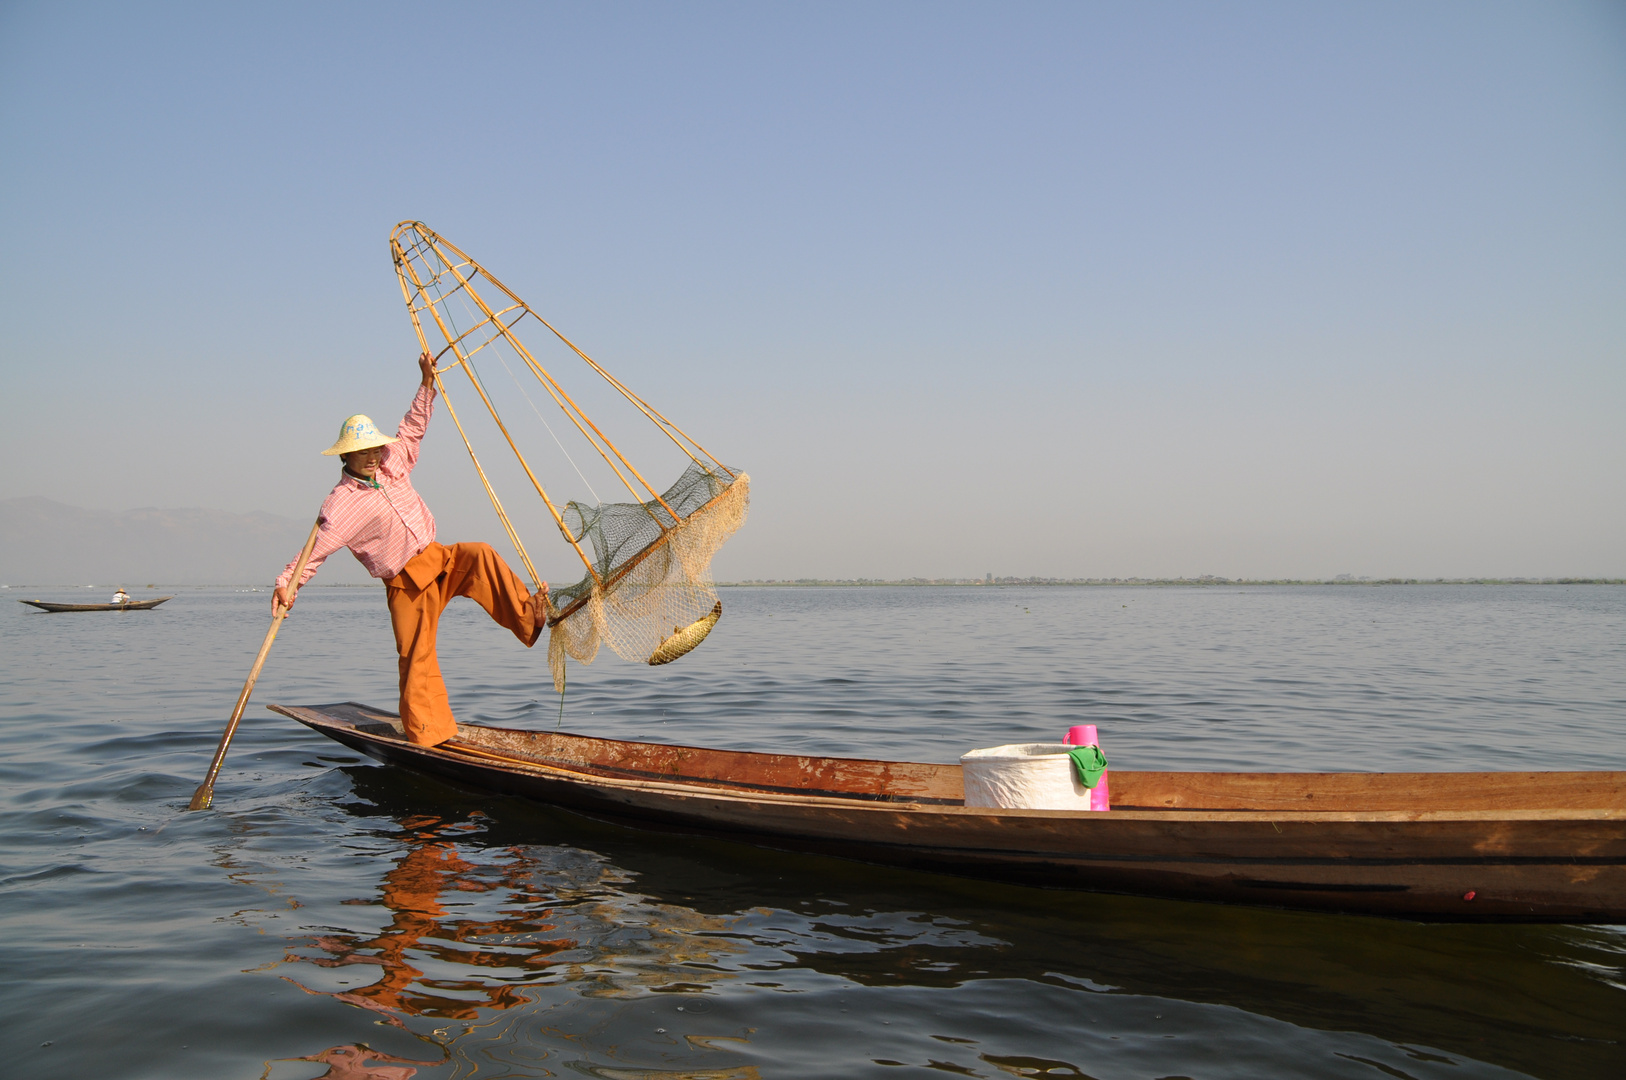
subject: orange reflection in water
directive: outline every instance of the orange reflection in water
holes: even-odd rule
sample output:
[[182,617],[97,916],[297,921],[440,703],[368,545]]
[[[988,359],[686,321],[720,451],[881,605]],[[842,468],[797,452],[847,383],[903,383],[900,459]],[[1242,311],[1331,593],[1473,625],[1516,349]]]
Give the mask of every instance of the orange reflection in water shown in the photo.
[[[536,893],[532,880],[541,866],[521,849],[506,849],[501,861],[477,865],[460,857],[450,836],[479,826],[423,816],[404,821],[409,849],[383,877],[380,902],[393,914],[390,924],[372,937],[343,933],[319,936],[310,943],[327,955],[309,956],[289,951],[284,959],[329,968],[368,964],[383,969],[380,977],[370,985],[327,995],[392,1017],[396,1013],[465,1020],[477,1018],[481,1009],[506,1009],[527,1003],[517,990],[532,980],[522,969],[548,965],[553,954],[576,947],[573,938],[536,938],[557,928],[544,920],[549,910],[537,906],[550,898]],[[442,898],[449,892],[487,892],[504,889],[515,908],[494,919],[450,918]],[[420,965],[427,960],[456,970],[489,969],[491,977],[430,978]],[[323,993],[288,978],[309,993]],[[495,938],[507,938],[514,943],[490,944]]]
[[[349,900],[348,904],[384,907],[390,920],[375,933],[326,932],[286,951],[283,963],[304,964],[372,979],[367,985],[336,990],[312,988],[286,975],[300,989],[366,1009],[451,1057],[476,1053],[480,1061],[522,1046],[534,1064],[536,1039],[573,1041],[575,1036],[553,1030],[521,1006],[537,1006],[543,986],[558,986],[581,998],[630,998],[652,993],[699,994],[736,976],[730,960],[746,948],[736,934],[743,915],[712,916],[681,904],[664,903],[629,888],[633,876],[593,852],[567,847],[485,846],[478,839],[484,828],[477,812],[466,821],[419,815],[401,820],[403,849],[382,873],[377,900]],[[392,1058],[352,1044],[299,1060],[325,1062],[329,1080],[406,1080],[419,1066],[444,1064]],[[620,1080],[758,1080],[753,1065],[665,1072],[606,1063],[583,1068],[591,1075]],[[709,1031],[683,1035],[694,1049],[727,1050],[717,1042],[744,1042],[748,1031],[725,1036]],[[434,1018],[437,1029],[431,1035],[408,1026],[413,1017]],[[439,1026],[446,1021],[462,1021],[461,1034]]]

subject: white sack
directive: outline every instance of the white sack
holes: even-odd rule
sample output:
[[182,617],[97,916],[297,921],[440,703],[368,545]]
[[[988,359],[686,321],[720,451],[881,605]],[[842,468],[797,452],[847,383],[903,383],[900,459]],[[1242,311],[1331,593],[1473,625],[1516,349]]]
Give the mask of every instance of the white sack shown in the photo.
[[1090,810],[1090,791],[1077,778],[1069,753],[1074,747],[1064,743],[1031,743],[1007,745],[970,751],[961,757],[966,807]]

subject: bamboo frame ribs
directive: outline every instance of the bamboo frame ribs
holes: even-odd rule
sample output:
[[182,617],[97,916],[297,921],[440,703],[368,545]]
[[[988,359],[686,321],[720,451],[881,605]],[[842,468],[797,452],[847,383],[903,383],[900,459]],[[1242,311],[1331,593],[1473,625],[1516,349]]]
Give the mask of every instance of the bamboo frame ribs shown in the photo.
[[[514,329],[528,316],[540,323],[679,448],[690,460],[733,480],[736,474],[573,343],[474,259],[418,221],[403,221],[391,232],[391,255],[419,344],[440,363],[450,353],[451,361],[435,369],[436,388],[450,412],[490,501],[537,588],[542,580],[489,479],[441,377],[460,367],[501,433],[560,532],[576,552],[598,588],[606,585],[597,566],[565,523],[563,513],[530,466],[473,365],[473,358],[488,346],[501,341],[511,348],[584,440],[595,450],[637,503],[645,505],[664,536],[683,519],[523,343]],[[454,297],[473,305],[476,322],[461,331],[447,304]],[[506,305],[493,307],[475,286],[479,278],[506,299]],[[425,322],[432,325],[437,344],[433,347]],[[651,504],[658,504],[668,517],[664,521]]]

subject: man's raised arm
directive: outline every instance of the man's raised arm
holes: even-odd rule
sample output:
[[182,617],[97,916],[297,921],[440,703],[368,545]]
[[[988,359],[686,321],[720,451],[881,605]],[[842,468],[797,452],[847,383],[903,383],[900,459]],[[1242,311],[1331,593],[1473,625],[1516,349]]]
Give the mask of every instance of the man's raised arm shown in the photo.
[[433,356],[425,349],[418,359],[421,375],[420,388],[395,433],[399,441],[388,447],[382,467],[387,475],[399,477],[410,473],[416,462],[421,440],[426,432],[433,408],[435,371]]

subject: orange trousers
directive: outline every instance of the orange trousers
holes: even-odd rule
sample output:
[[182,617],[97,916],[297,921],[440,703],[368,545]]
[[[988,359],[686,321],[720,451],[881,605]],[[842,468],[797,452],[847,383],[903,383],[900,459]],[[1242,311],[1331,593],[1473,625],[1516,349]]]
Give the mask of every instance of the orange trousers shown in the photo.
[[433,746],[453,736],[457,731],[436,652],[436,632],[439,618],[452,597],[465,596],[474,600],[500,625],[510,630],[527,647],[534,645],[543,627],[534,623],[527,608],[530,594],[521,581],[487,543],[462,543],[446,546],[433,542],[410,561],[400,573],[385,582],[387,601],[399,656],[399,710],[408,739],[415,744]]

